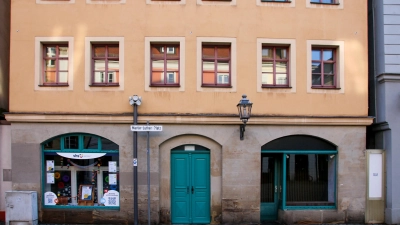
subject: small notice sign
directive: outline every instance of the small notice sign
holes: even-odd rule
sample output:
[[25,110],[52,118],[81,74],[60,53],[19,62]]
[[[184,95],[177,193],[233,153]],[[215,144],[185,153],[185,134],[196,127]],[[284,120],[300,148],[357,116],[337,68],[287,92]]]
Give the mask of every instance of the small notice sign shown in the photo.
[[131,131],[141,132],[145,132],[150,131],[148,132],[153,132],[158,131],[156,132],[162,131],[163,127],[160,125],[131,125]]

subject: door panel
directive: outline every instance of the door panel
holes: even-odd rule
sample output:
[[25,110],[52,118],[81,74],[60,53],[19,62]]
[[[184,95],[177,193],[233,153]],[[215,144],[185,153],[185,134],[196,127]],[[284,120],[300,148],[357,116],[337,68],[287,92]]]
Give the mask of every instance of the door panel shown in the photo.
[[262,154],[261,161],[262,164],[261,169],[261,205],[260,209],[261,217],[261,221],[273,221],[277,220],[279,201],[281,188],[280,179],[280,171],[281,159],[282,155],[272,154]]
[[201,153],[183,152],[183,151],[175,154],[171,154],[171,217],[172,223],[210,223],[210,168],[209,153]]

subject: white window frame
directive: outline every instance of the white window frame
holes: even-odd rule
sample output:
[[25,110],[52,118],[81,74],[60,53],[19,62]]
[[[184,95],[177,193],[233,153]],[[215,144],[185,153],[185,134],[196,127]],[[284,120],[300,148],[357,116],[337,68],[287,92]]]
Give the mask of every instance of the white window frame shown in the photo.
[[75,0],[36,0],[36,4],[74,4],[75,2]]
[[155,5],[160,5],[164,4],[173,5],[184,5],[186,4],[186,0],[174,1],[160,1],[150,0],[146,0],[146,4]]
[[[319,40],[307,40],[307,67],[306,71],[307,79],[307,93],[345,93],[345,77],[344,60],[345,50],[344,41]],[[319,47],[336,48],[336,88],[332,89],[326,88],[327,89],[321,88],[312,88],[312,48],[315,47]]]
[[237,5],[236,0],[224,1],[219,0],[211,1],[197,0],[197,5],[229,5],[227,6],[233,5]]
[[[85,91],[124,91],[124,58],[125,60],[124,53],[124,37],[85,37]],[[102,43],[119,44],[119,83],[118,81],[119,86],[89,86],[93,84],[92,83],[91,76],[92,70],[91,66],[92,54],[92,44],[96,44],[98,43]]]
[[[35,58],[34,86],[34,90],[39,91],[69,91],[73,90],[73,85],[74,69],[73,65],[74,59],[74,37],[35,37]],[[52,43],[56,44],[61,43],[67,43],[68,47],[68,86],[38,86],[43,84],[43,45],[46,44],[52,44]]]
[[126,0],[86,0],[86,3],[89,4],[125,4],[126,2]]
[[[257,38],[257,88],[257,92],[277,92],[292,93],[296,93],[296,39],[275,39],[261,38]],[[269,45],[273,46],[276,45],[289,46],[289,74],[288,79],[289,77],[289,82],[288,87],[274,87],[268,88],[266,87],[262,88],[262,49],[263,45]]]
[[[198,37],[197,40],[197,92],[236,92],[237,90],[237,42],[236,38],[214,37]],[[230,44],[231,50],[230,72],[231,80],[231,88],[219,87],[202,87],[202,75],[203,77],[202,68],[202,50],[203,44],[211,44],[209,43],[217,45]]]
[[[144,86],[145,91],[167,91],[172,92],[177,91],[181,92],[185,91],[185,37],[145,37],[145,51],[144,58],[145,66],[144,64],[145,72],[145,88]],[[165,43],[170,43],[179,44],[179,51],[180,55],[179,56],[179,87],[150,87],[151,83],[150,82],[151,72],[150,68],[151,60],[151,44],[162,44]]]

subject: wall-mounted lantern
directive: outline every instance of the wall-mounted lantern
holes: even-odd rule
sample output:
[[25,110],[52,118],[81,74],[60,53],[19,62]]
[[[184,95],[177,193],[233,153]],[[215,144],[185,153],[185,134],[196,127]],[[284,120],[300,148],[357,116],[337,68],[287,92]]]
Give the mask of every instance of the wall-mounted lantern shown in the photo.
[[238,110],[240,119],[244,123],[240,125],[240,140],[243,140],[244,138],[244,133],[246,124],[249,119],[251,115],[252,103],[247,99],[247,95],[243,94],[242,97],[242,98],[237,105]]

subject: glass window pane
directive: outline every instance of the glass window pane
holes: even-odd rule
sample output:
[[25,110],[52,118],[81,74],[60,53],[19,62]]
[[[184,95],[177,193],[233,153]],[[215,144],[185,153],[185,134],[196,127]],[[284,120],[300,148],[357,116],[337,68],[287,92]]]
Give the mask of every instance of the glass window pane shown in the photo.
[[214,58],[215,56],[215,48],[212,46],[203,46],[202,51],[202,57],[205,58]]
[[119,72],[108,72],[108,76],[107,80],[108,78],[108,83],[118,83],[119,81]]
[[164,72],[153,71],[152,73],[151,82],[153,84],[163,84],[164,82]]
[[45,72],[44,81],[46,83],[55,83],[56,81],[56,72]]
[[276,48],[276,59],[287,59],[287,49],[285,48]]
[[322,3],[336,3],[334,1],[336,0],[322,0]]
[[276,74],[276,84],[279,85],[286,85],[288,84],[287,79],[287,74]]
[[261,202],[274,202],[275,200],[274,196],[275,190],[275,158],[273,157],[267,157],[263,156],[262,158],[261,179]]
[[178,71],[179,69],[179,61],[177,60],[168,60],[167,63],[167,70],[170,71]]
[[60,150],[61,148],[60,149],[61,143],[61,138],[56,138],[52,140],[45,143],[44,145],[44,149],[47,150]]
[[56,55],[56,47],[46,47],[46,52],[45,57],[55,57]]
[[312,50],[312,60],[321,60],[321,53],[320,55],[321,51],[319,50]]
[[213,61],[203,61],[203,71],[214,71],[215,69],[215,62]]
[[59,82],[62,83],[67,83],[68,81],[68,72],[59,72]]
[[325,63],[324,66],[324,74],[332,74],[330,75],[334,74],[334,64],[330,63]]
[[49,59],[45,60],[45,66],[46,64],[45,70],[48,71],[56,71],[56,69],[55,60],[52,60]]
[[152,63],[152,71],[155,72],[163,72],[164,70],[164,60],[153,60]]
[[220,58],[229,58],[230,56],[230,46],[218,46],[217,49],[217,57]]
[[334,84],[334,76],[332,75],[324,75],[324,85],[333,86]]
[[215,84],[215,75],[214,71],[208,72],[203,71],[203,84]]
[[273,85],[273,74],[271,73],[262,73],[262,84],[271,85]]
[[83,148],[86,149],[98,149],[98,138],[93,136],[84,136],[83,139],[84,144]]
[[117,60],[109,60],[108,63],[108,71],[119,71],[119,61]]
[[323,60],[325,61],[329,60],[333,60],[333,50],[324,50],[323,53]]
[[106,49],[106,47],[104,46],[95,46],[93,49],[94,53],[94,57],[105,57]]
[[94,70],[105,70],[105,60],[94,60]]
[[167,77],[165,78],[167,78],[166,83],[170,84],[174,84],[177,83],[177,79],[178,73],[176,72],[172,72],[168,71],[167,73]]
[[221,61],[217,62],[217,71],[220,72],[228,72],[229,74],[229,62],[219,62]]
[[68,57],[68,47],[59,47],[59,57]]
[[77,136],[69,136],[64,138],[64,148],[67,149],[78,149],[79,147],[79,141],[78,143],[79,137]]
[[97,83],[104,83],[105,81],[105,72],[95,72],[94,75],[94,82]]
[[218,73],[217,76],[217,84],[229,84],[229,73]]
[[313,73],[312,78],[312,85],[321,85],[321,75],[314,75]]
[[273,70],[273,62],[263,62],[262,65],[262,71],[263,73],[267,72],[271,72],[272,74]]
[[119,146],[115,143],[107,139],[103,138],[101,138],[102,148],[102,150],[119,150]]
[[59,70],[66,71],[68,70],[68,60],[59,60]]
[[167,58],[175,58],[179,56],[179,48],[175,46],[166,46],[166,54]]
[[151,48],[151,57],[156,57],[160,58],[161,56],[163,59],[164,55],[165,47],[163,46],[156,45],[152,45]]
[[287,73],[287,62],[276,62],[276,73]]
[[272,48],[268,48],[264,47],[262,49],[262,58],[265,59],[273,59],[273,52]]
[[119,57],[119,47],[117,46],[109,46],[108,49],[108,57]]
[[321,64],[319,63],[313,62],[312,65],[312,73],[321,73]]

